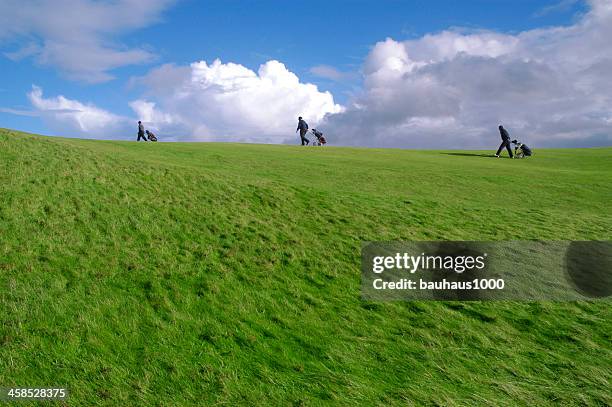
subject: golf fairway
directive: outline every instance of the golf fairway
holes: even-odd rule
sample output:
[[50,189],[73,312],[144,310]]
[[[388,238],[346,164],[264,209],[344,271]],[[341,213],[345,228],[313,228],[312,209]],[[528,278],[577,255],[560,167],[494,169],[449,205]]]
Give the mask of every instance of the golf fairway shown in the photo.
[[0,381],[4,386],[67,387],[70,406],[113,405],[171,406],[192,405],[446,405],[610,405],[612,311],[609,301],[549,302],[367,302],[360,300],[360,248],[363,241],[430,240],[610,240],[612,227],[612,148],[535,150],[535,156],[521,160],[488,157],[493,151],[424,151],[214,143],[144,143],[51,138],[0,129]]

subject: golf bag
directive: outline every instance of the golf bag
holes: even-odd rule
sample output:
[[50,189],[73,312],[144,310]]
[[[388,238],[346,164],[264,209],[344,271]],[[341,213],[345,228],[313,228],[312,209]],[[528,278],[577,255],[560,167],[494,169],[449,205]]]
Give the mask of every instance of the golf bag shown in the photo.
[[321,132],[316,129],[312,129],[311,131],[314,136],[315,136],[317,141],[312,143],[313,146],[322,146],[326,144],[326,140],[322,132]]
[[155,135],[147,130],[146,132],[148,140],[153,142],[157,142],[158,141]]
[[532,156],[532,150],[526,145],[516,140],[512,140],[512,143],[516,145],[514,151],[516,159],[517,158],[522,158]]

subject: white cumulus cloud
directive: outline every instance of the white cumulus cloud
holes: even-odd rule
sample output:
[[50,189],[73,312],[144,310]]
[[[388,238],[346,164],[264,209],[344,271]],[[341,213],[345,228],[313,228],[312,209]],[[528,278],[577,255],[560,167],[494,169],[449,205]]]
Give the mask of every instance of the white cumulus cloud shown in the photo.
[[[69,77],[86,82],[100,82],[112,79],[111,70],[122,66],[150,62],[155,59],[155,55],[143,48],[128,48],[113,41],[113,37],[147,26],[159,20],[161,12],[167,8],[175,0],[127,0],[105,1],[83,0],[1,0],[0,5],[0,47],[6,51],[5,56],[16,60],[32,56],[40,64],[53,66],[58,68]],[[11,51],[6,49],[12,47]]]
[[34,109],[33,114],[40,116],[47,126],[59,135],[67,137],[74,137],[106,139],[126,138],[131,120],[97,107],[90,103],[84,103],[61,96],[45,98],[41,87],[33,86],[32,91],[27,95]]
[[542,146],[612,145],[612,127],[609,120],[612,103],[612,82],[609,78],[612,71],[612,0],[592,0],[590,10],[571,26],[531,30],[512,35],[488,31],[467,32],[458,30],[450,30],[407,41],[386,40],[376,44],[364,62],[363,91],[340,113],[327,115],[324,124],[332,140],[342,144],[399,147],[432,148],[490,147],[498,141],[496,129],[499,123],[504,123],[513,135],[530,143]]
[[272,60],[260,66],[257,72],[239,64],[222,62],[218,59],[209,64],[205,61],[196,62],[187,67],[165,65],[150,72],[147,76],[136,79],[132,82],[144,86],[148,98],[134,101],[131,106],[163,131],[175,134],[183,133],[184,137],[199,140],[224,140],[262,142],[281,142],[292,136],[298,116],[303,116],[313,123],[319,122],[327,113],[339,113],[343,108],[335,103],[331,93],[319,91],[316,85],[302,82],[280,62]]
[[180,141],[191,140],[260,142],[269,143],[293,140],[298,116],[303,116],[313,125],[321,121],[326,114],[342,112],[342,107],[334,102],[333,97],[329,92],[321,92],[315,85],[300,82],[299,78],[278,61],[268,61],[255,72],[241,65],[216,60],[210,64],[204,61],[194,63],[187,67],[172,65],[164,65],[151,71],[147,76],[132,79],[132,85],[144,87],[144,97],[127,103],[135,114],[130,118],[115,114],[90,103],[86,103],[63,96],[45,97],[41,88],[34,86],[28,96],[33,107],[33,114],[40,116],[52,131],[61,135],[93,138],[124,139],[133,137],[136,121],[140,120],[165,141]]

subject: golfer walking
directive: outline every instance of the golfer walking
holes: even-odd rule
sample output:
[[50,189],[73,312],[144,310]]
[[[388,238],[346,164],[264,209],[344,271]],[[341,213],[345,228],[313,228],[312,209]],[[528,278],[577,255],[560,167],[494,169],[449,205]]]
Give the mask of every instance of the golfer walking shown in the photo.
[[509,154],[510,158],[513,158],[513,155],[511,147],[511,142],[509,134],[505,128],[501,125],[500,124],[498,128],[502,139],[502,142],[497,151],[495,155],[498,159],[500,155],[500,154],[504,147],[506,148]]
[[308,124],[304,121],[302,117],[298,117],[298,123],[297,127],[296,132],[299,131],[300,132],[301,144],[302,146],[310,144],[309,143],[309,141],[305,136],[308,130]]
[[141,137],[144,141],[147,141],[147,139],[145,135],[145,131],[144,126],[141,121],[138,121],[138,134],[137,141],[140,141]]

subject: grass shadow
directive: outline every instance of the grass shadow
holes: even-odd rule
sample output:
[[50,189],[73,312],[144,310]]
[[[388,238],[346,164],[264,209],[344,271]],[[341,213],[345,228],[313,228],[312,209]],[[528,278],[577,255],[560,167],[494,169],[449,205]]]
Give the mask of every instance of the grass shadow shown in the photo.
[[[458,153],[452,152],[454,153],[440,153],[445,155],[460,156],[464,156],[483,157],[494,158],[496,157],[492,154],[472,153]],[[499,158],[510,158],[508,157],[502,156]]]

